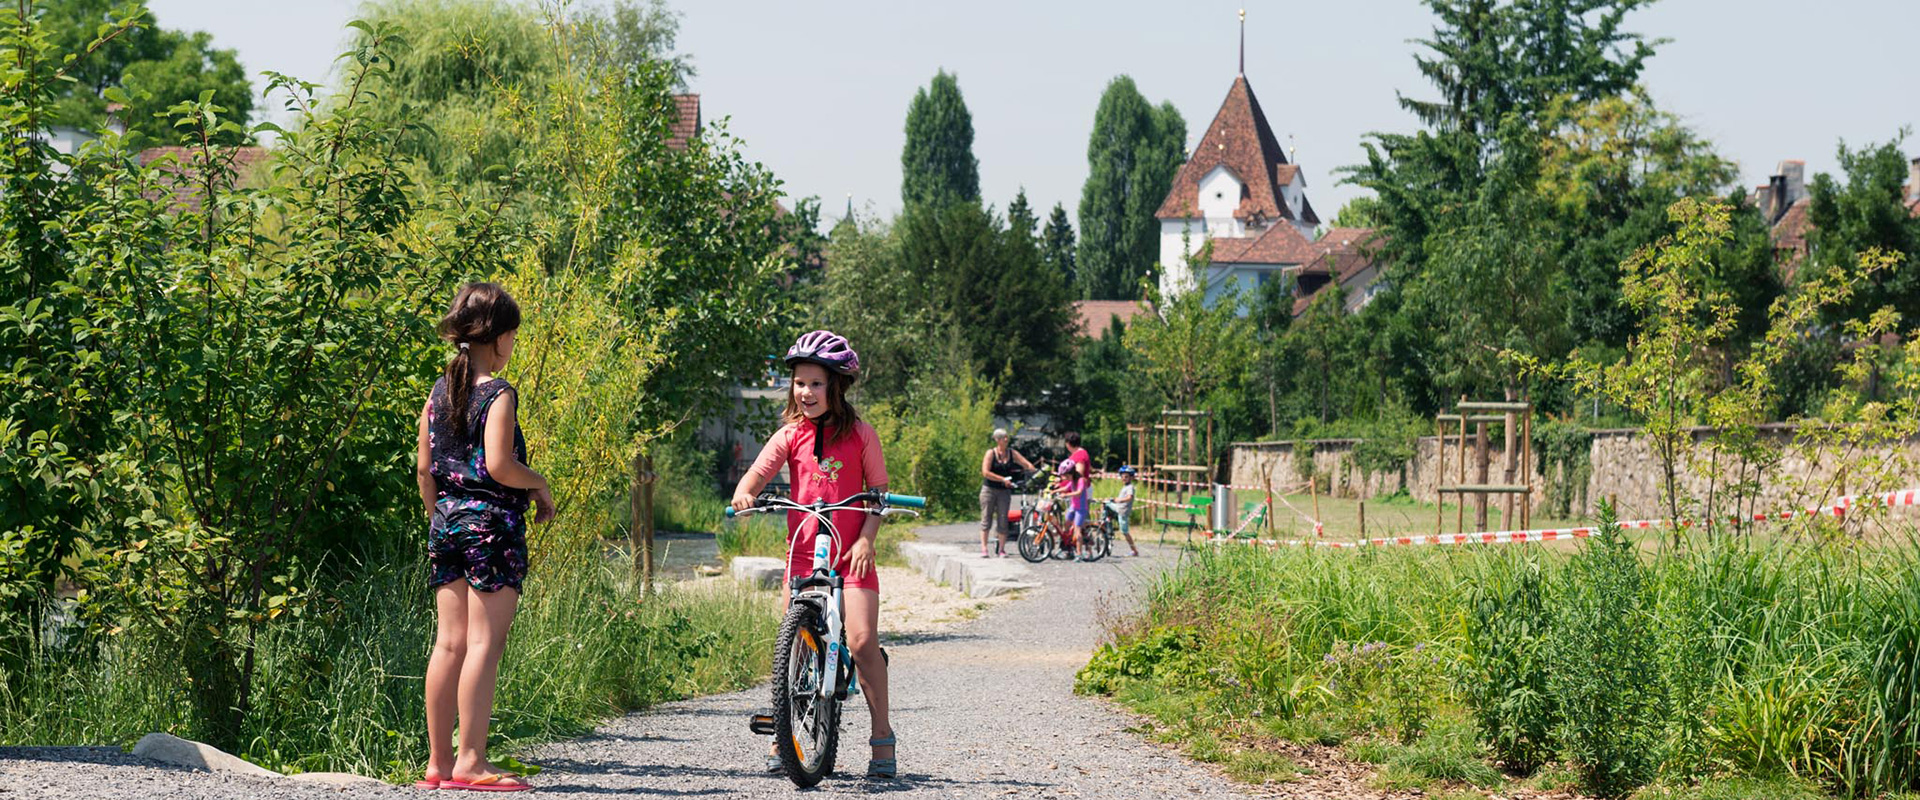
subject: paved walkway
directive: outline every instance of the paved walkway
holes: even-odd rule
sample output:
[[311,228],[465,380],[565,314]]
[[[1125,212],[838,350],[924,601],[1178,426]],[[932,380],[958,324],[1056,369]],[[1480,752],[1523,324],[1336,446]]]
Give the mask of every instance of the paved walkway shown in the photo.
[[[901,780],[886,782],[859,778],[866,761],[867,716],[861,703],[848,707],[840,764],[853,774],[831,778],[815,790],[831,796],[875,793],[944,798],[1034,797],[1129,798],[1241,796],[1222,778],[1124,730],[1133,722],[1103,701],[1072,694],[1073,675],[1084,663],[1099,638],[1094,609],[1104,602],[1123,602],[1157,571],[1172,563],[1176,551],[1147,549],[1148,557],[1111,559],[1094,564],[1051,562],[1033,566],[1044,587],[986,612],[981,618],[936,634],[890,643],[894,720],[900,739]],[[671,704],[615,720],[590,737],[544,747],[526,759],[549,768],[537,778],[545,793],[665,796],[787,796],[796,790],[784,777],[762,771],[767,740],[746,731],[747,714],[770,703],[764,687],[743,692]],[[926,528],[921,540],[973,544],[978,528],[964,525]]]

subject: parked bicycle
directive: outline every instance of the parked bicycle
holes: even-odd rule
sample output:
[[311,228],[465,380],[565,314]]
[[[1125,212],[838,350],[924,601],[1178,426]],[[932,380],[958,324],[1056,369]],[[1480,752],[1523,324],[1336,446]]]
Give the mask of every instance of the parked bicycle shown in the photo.
[[[1066,504],[1072,500],[1054,491],[1049,483],[1040,484],[1046,487],[1035,501],[1022,507],[1018,525],[1017,547],[1022,557],[1028,561],[1036,563],[1052,559],[1073,559],[1078,553],[1082,560],[1093,561],[1105,556],[1108,550],[1104,547],[1083,548],[1074,535],[1065,517]],[[1044,481],[1044,473],[1034,478]],[[1092,542],[1093,536],[1082,536]]]
[[860,693],[854,662],[845,641],[842,599],[843,577],[833,569],[839,537],[832,522],[831,511],[858,509],[884,517],[902,514],[916,515],[927,503],[923,497],[869,491],[855,494],[838,503],[801,504],[784,497],[762,494],[751,508],[738,512],[728,507],[727,516],[794,510],[811,515],[818,523],[811,573],[791,576],[788,587],[790,603],[776,639],[772,676],[772,713],[753,715],[749,727],[754,733],[775,736],[775,750],[788,777],[800,788],[810,788],[834,771],[842,703],[850,696]]

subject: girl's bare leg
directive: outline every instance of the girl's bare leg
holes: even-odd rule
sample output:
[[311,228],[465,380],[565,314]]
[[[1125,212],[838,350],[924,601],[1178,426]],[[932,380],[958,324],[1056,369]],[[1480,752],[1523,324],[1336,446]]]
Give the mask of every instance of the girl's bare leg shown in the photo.
[[453,738],[460,679],[467,652],[467,584],[463,581],[455,581],[436,587],[434,593],[437,615],[436,635],[425,676],[426,712],[430,749],[428,762],[423,779],[430,783],[452,778],[455,762]]
[[520,596],[517,590],[504,588],[491,592],[482,592],[463,585],[467,593],[467,650],[459,681],[459,751],[454,766],[454,779],[468,781],[500,771],[486,759],[488,730],[497,683],[498,666]]
[[[868,701],[874,738],[883,738],[893,734],[889,719],[887,687],[887,667],[877,640],[879,594],[876,590],[848,588],[843,592],[843,601],[848,645],[855,661],[861,689]],[[876,759],[895,758],[894,746],[876,746],[871,756]]]

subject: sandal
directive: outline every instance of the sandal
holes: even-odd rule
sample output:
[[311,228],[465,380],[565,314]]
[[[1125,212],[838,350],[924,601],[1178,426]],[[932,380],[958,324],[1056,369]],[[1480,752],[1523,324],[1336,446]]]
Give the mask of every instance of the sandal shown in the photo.
[[[494,792],[508,792],[531,791],[534,787],[518,780],[522,777],[512,773],[493,773],[471,781],[444,780],[439,784],[439,789]],[[515,779],[516,783],[500,783],[501,780]]]
[[781,759],[777,754],[769,754],[766,759],[766,764],[767,772],[772,773],[783,773],[785,768]]
[[[869,761],[866,773],[867,777],[871,778],[892,779],[897,777],[897,758],[878,759],[874,758]],[[897,731],[884,738],[873,738],[869,740],[869,747],[895,746],[897,741]]]

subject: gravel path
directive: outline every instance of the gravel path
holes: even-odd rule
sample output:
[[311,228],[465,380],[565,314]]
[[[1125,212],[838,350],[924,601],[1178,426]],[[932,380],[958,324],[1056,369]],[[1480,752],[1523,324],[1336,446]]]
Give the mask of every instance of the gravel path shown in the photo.
[[[847,708],[840,765],[852,774],[831,778],[814,791],[829,796],[875,793],[939,798],[1054,797],[1094,798],[1241,797],[1243,791],[1205,768],[1125,731],[1134,722],[1104,701],[1073,695],[1071,682],[1097,642],[1096,607],[1128,601],[1142,584],[1174,561],[1177,551],[1148,548],[1145,558],[1111,558],[1096,564],[1046,563],[1032,567],[1044,587],[986,610],[975,620],[889,639],[894,723],[900,735],[901,779],[889,782],[864,780],[868,715],[858,701]],[[670,704],[610,721],[588,737],[541,747],[522,758],[546,768],[535,780],[539,796],[786,796],[797,790],[783,777],[762,771],[767,740],[746,731],[747,714],[769,704],[765,687]],[[357,787],[347,790],[163,769],[110,748],[0,748],[0,800],[19,798],[316,798],[419,796],[409,788]],[[961,525],[923,528],[921,539],[972,545],[978,528]]]

